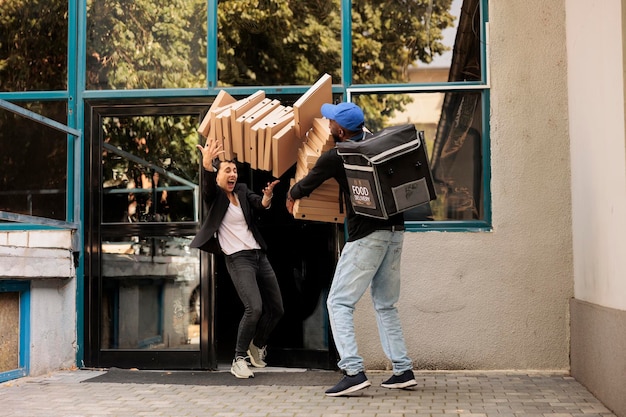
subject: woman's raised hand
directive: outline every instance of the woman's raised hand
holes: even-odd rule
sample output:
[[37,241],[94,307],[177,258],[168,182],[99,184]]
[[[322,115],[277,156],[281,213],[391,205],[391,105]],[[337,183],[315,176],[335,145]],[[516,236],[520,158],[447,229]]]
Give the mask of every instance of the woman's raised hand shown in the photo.
[[200,145],[196,145],[202,154],[202,161],[204,169],[209,171],[213,171],[212,161],[224,152],[222,145],[218,143],[217,139],[213,139],[207,138],[204,146]]

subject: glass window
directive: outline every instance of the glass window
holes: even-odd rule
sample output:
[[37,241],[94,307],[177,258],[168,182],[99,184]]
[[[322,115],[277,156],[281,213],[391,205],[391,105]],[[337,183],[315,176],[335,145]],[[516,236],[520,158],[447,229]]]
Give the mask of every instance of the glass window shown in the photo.
[[130,236],[124,241],[102,241],[102,314],[101,345],[103,349],[174,349],[199,350],[200,331],[198,322],[200,307],[199,293],[200,277],[199,250],[189,248],[192,237],[152,237]]
[[26,0],[5,0],[0,3],[0,91],[16,92],[21,91],[34,91],[67,90],[68,4],[67,0],[44,0],[35,2]]
[[106,223],[131,222],[181,222],[198,220],[198,209],[197,194],[199,178],[199,153],[196,148],[198,141],[197,125],[198,121],[196,116],[130,116],[128,117],[109,117],[103,118],[102,182],[103,194],[102,220]]
[[107,0],[99,1],[87,0],[87,36],[86,79],[87,89],[145,89],[168,88],[206,88],[207,9],[207,0]]
[[[57,220],[66,220],[67,192],[67,164],[68,136],[64,133],[46,126],[4,109],[0,109],[0,210],[15,213],[49,218]],[[19,103],[20,106],[54,120],[63,123],[66,118],[66,106],[64,102],[33,102],[29,103]]]
[[[353,84],[377,84],[480,80],[481,75],[480,60],[480,35],[481,21],[479,0],[435,0],[420,2],[411,1],[395,2],[370,0],[353,2],[352,17],[352,37],[353,55],[352,60]],[[433,79],[413,77],[424,68],[432,68]],[[469,71],[451,71],[452,66],[460,66]]]
[[405,220],[480,220],[484,218],[482,175],[483,158],[482,151],[483,132],[482,103],[482,93],[478,91],[452,91],[442,92],[399,94],[355,95],[352,101],[364,108],[367,128],[374,132],[386,127],[403,124],[414,124],[417,130],[424,131],[427,152],[438,199],[431,201],[430,208],[421,207],[406,213]]
[[341,6],[339,0],[326,1],[234,0],[221,0],[218,4],[218,56],[219,86],[311,85],[324,73],[331,74],[336,83],[341,79]]

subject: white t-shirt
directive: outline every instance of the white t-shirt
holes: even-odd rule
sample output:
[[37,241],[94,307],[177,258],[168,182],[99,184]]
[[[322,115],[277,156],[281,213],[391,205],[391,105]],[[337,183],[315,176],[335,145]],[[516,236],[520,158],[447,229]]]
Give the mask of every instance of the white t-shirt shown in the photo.
[[224,218],[218,230],[218,239],[222,250],[227,256],[237,252],[244,250],[260,249],[261,248],[248,227],[240,205],[238,206],[229,203],[228,209]]

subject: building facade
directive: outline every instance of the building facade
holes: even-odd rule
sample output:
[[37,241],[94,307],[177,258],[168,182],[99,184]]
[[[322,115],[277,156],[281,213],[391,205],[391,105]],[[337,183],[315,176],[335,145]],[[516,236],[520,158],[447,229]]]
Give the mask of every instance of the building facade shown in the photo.
[[[335,98],[363,105],[374,128],[407,121],[426,131],[434,177],[443,186],[428,211],[408,214],[402,265],[403,286],[399,307],[409,352],[417,369],[485,369],[567,370],[619,416],[626,416],[626,403],[619,390],[626,382],[626,290],[623,235],[626,206],[626,173],[624,111],[624,5],[622,1],[439,1],[414,23],[429,27],[440,6],[455,16],[453,40],[441,42],[454,53],[443,78],[436,66],[423,68],[423,78],[378,82],[367,78],[367,38],[359,28],[368,12],[346,0],[315,13],[320,20],[335,19],[343,30],[327,42],[340,51],[325,64],[308,57],[308,62],[332,74]],[[104,47],[97,23],[128,9],[99,9],[85,1],[68,1],[67,83],[56,88],[1,91],[2,111],[37,127],[29,133],[67,142],[63,215],[52,209],[57,200],[37,200],[36,192],[28,198],[35,211],[3,202],[0,229],[0,301],[15,336],[2,358],[4,379],[76,366],[101,366],[211,369],[229,353],[234,323],[217,319],[237,311],[220,261],[187,249],[202,216],[196,177],[185,170],[198,162],[173,145],[199,136],[187,128],[197,126],[220,89],[240,98],[261,90],[289,105],[315,81],[251,83],[246,74],[262,71],[229,59],[246,56],[232,41],[247,30],[258,38],[271,29],[261,17],[244,14],[248,26],[228,27],[229,2],[203,1],[206,48],[188,54],[207,58],[159,68],[159,82],[150,79],[151,70],[118,62],[113,72],[103,57],[115,58],[115,41]],[[273,240],[275,265],[296,259],[281,270],[287,315],[273,341],[275,362],[288,366],[333,367],[335,359],[322,303],[342,234],[340,225],[290,221],[277,212],[267,223],[267,229],[280,227],[291,246]],[[359,304],[355,318],[359,344],[368,369],[390,368],[379,344],[372,306],[366,296]],[[244,170],[241,180],[260,185],[270,174]],[[54,107],[29,108],[30,102],[63,102],[62,118]],[[167,147],[169,153],[149,159],[146,145]],[[201,75],[183,82],[174,76],[199,66]],[[38,158],[24,174],[43,182]],[[130,27],[127,37],[136,36],[137,51],[149,48]],[[413,75],[429,57],[418,52]],[[223,79],[233,67],[241,72],[226,85]],[[154,132],[168,136],[165,142],[149,142]],[[11,132],[0,139],[18,141],[23,137]],[[168,157],[179,163],[180,171],[164,162]],[[257,2],[269,10],[280,2]],[[375,118],[393,107],[393,117]],[[399,107],[397,96],[414,100]],[[265,53],[253,59],[270,65]],[[183,124],[176,132],[162,126]]]

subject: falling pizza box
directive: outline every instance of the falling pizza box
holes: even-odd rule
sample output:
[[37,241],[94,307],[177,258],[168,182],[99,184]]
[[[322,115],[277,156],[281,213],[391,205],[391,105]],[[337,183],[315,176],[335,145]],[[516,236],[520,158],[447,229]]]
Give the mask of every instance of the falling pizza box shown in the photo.
[[213,139],[214,138],[211,134],[212,121],[215,119],[215,115],[229,107],[234,102],[238,101],[225,91],[221,90],[217,95],[203,119],[199,127],[198,131],[202,136]]
[[249,107],[247,111],[240,115],[234,120],[233,119],[235,116],[231,110],[231,137],[233,145],[233,151],[237,156],[238,162],[248,162],[246,159],[246,154],[249,154],[249,150],[247,153],[244,143],[244,123],[246,118],[250,117],[258,111],[269,104],[272,100],[266,97],[254,105]]
[[330,125],[328,119],[321,117],[323,118],[313,118],[313,129],[315,130],[319,137],[326,141],[334,142],[330,130]]
[[261,120],[250,127],[250,138],[251,154],[256,156],[257,169],[268,171],[271,171],[271,166],[268,167],[265,161],[265,155],[268,150],[266,150],[266,138],[268,127],[273,124],[273,122],[283,116],[287,112],[291,112],[291,107],[280,105]]
[[[243,122],[244,144],[244,161],[250,163],[252,169],[257,169],[258,161],[256,153],[256,143],[254,147],[255,154],[252,153],[253,148],[251,134],[252,136],[251,127],[260,122],[268,115],[281,106],[280,101],[278,100],[272,100],[266,105],[260,108],[248,117],[245,118]],[[256,142],[256,137],[254,139]]]
[[267,171],[272,171],[274,163],[272,157],[273,153],[272,149],[273,143],[273,136],[286,126],[288,124],[294,121],[293,108],[290,106],[286,106],[282,116],[279,118],[271,122],[265,129],[265,143],[263,165],[263,169]]
[[309,166],[315,163],[321,154],[319,153],[312,148],[310,146],[308,143],[302,143],[302,144],[298,152],[298,158],[302,160],[304,166]]
[[317,131],[313,127],[307,134],[307,143],[319,154],[320,154],[333,148],[335,145],[334,141],[330,141],[321,137]]
[[216,129],[217,134],[222,133],[222,141],[224,153],[220,155],[220,160],[228,160],[230,161],[236,159],[232,149],[231,132],[231,122],[230,117],[231,113],[231,109],[227,109],[221,113],[217,116],[214,124]]
[[248,97],[240,100],[238,102],[231,104],[231,140],[234,154],[239,158],[243,158],[243,126],[238,123],[239,118],[264,100],[266,100],[264,90],[259,90]]
[[322,117],[321,112],[321,105],[327,103],[332,103],[332,77],[328,74],[324,74],[312,87],[293,104],[296,133],[297,137],[304,137],[307,131],[312,127],[314,118]]
[[271,136],[276,132],[286,125],[289,121],[293,119],[293,108],[290,106],[282,106],[281,104],[280,108],[274,111],[267,116],[260,122],[262,126],[259,127],[257,138],[257,148],[258,166],[260,170],[271,171],[271,145],[272,141]]
[[295,120],[290,122],[272,137],[272,172],[274,177],[278,178],[296,163],[297,157],[298,149],[302,143],[302,139],[296,135],[295,128]]

